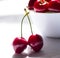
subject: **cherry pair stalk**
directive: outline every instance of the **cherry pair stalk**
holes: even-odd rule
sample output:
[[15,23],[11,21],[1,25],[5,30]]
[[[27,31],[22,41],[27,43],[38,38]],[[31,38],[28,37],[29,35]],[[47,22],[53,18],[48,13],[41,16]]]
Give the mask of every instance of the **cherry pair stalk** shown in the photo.
[[26,13],[22,19],[21,24],[21,37],[23,37],[22,32],[22,25],[25,17],[27,16],[30,26],[32,36],[33,34],[31,22],[29,16],[28,17],[29,11],[28,13],[26,9],[23,10],[26,12]]
[[[28,14],[30,13],[25,10],[27,9],[24,9],[26,13],[22,19],[21,24],[21,37],[19,39],[18,37],[14,39],[13,43],[13,47],[15,51],[15,53],[19,54],[22,53],[26,48],[28,44],[35,52],[39,52],[41,49],[43,45],[43,40],[41,36],[42,35],[35,34],[37,35],[33,35],[32,27],[31,22],[29,17]],[[30,26],[32,35],[30,35],[30,37],[29,38],[27,42],[23,36],[22,31],[22,26],[25,16],[27,16]]]

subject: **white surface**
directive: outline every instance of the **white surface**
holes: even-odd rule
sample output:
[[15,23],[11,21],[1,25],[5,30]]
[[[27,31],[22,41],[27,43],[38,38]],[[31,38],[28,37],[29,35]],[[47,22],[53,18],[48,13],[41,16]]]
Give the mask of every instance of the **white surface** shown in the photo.
[[[14,49],[13,51],[12,43],[15,37],[19,37],[20,35],[20,24],[21,20],[19,20],[23,17],[20,15],[16,16],[10,16],[0,17],[0,57],[3,58],[54,58],[55,56],[55,58],[59,57],[60,58],[59,54],[60,56],[60,39],[56,38],[51,38],[43,37],[44,45],[41,51],[38,53],[31,52],[31,49],[29,53],[28,47],[30,49],[28,46],[27,50],[23,53],[19,55],[15,54],[14,53]],[[24,27],[23,32],[24,34],[23,35],[26,39],[26,41],[31,33],[30,34],[30,30],[28,24],[27,25],[25,20],[24,22],[23,29]],[[31,24],[33,25],[33,28],[34,34],[37,33],[39,33],[40,35],[40,33],[36,27],[34,27],[36,25]],[[21,16],[21,17],[20,18],[20,16]],[[26,30],[25,31],[25,29],[26,29]]]
[[60,13],[41,13],[31,12],[30,16],[31,16],[33,22],[37,27],[43,35],[51,37],[60,37]]

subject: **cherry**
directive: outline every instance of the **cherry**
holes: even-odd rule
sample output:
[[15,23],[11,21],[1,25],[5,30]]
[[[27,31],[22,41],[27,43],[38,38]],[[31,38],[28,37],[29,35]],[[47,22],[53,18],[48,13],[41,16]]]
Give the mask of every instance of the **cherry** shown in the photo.
[[56,12],[60,12],[60,3],[56,1],[50,1],[49,4],[49,9],[48,7],[49,11]]
[[[31,22],[29,17],[27,13],[28,20],[30,25],[32,35],[29,37],[28,41],[28,45],[31,46],[32,49],[36,52],[40,51],[43,45],[43,40],[41,36],[37,34],[35,35],[33,35],[33,32]],[[27,14],[26,8],[25,11]]]
[[26,41],[24,37],[23,39],[22,32],[22,27],[23,21],[26,15],[30,13],[26,13],[22,19],[21,24],[21,37],[16,37],[13,42],[13,47],[15,51],[15,53],[19,54],[24,51],[24,50],[27,46],[27,41]]
[[29,38],[28,43],[35,52],[39,52],[43,46],[43,40],[41,36],[37,34],[35,35],[31,35]]
[[33,10],[34,8],[33,7],[36,0],[29,0],[28,7],[29,10]]
[[15,53],[20,54],[27,46],[27,42],[24,38],[20,38],[16,37],[13,42],[13,47],[15,51]]
[[37,1],[34,3],[34,11],[39,12],[44,12],[48,11],[48,2],[44,1],[45,2]]

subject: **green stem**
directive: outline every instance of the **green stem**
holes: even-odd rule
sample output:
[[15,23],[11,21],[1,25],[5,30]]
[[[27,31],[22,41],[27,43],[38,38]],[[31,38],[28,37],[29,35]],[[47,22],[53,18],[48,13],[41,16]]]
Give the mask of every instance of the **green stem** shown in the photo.
[[21,23],[21,38],[22,36],[22,27],[23,21],[25,17],[25,16],[29,14],[29,12],[27,12],[23,17]]
[[[27,17],[30,25],[31,31],[32,35],[33,33],[31,22],[28,14],[27,15]],[[27,13],[29,12],[26,11],[28,10],[24,9],[26,13]]]

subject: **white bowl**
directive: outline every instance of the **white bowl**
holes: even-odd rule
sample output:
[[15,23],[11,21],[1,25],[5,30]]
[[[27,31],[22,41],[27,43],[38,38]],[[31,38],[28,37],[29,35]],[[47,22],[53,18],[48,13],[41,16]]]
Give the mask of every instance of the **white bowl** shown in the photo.
[[34,24],[35,26],[36,24],[36,27],[40,30],[38,31],[42,33],[42,35],[50,37],[60,37],[60,13],[41,13],[31,12],[30,15],[32,20]]

